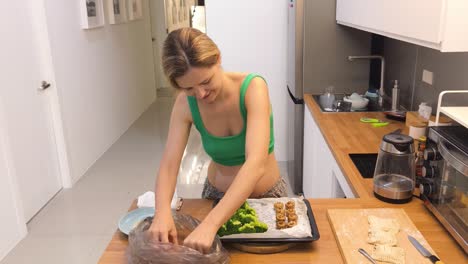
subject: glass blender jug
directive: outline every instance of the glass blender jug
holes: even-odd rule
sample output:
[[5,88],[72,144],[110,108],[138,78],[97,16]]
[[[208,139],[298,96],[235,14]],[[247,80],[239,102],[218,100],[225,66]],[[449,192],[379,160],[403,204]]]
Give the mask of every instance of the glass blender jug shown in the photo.
[[376,165],[374,173],[374,193],[375,197],[383,201],[391,203],[405,203],[411,201],[415,184],[415,164],[414,155],[413,138],[405,135],[392,133],[384,136],[380,146]]

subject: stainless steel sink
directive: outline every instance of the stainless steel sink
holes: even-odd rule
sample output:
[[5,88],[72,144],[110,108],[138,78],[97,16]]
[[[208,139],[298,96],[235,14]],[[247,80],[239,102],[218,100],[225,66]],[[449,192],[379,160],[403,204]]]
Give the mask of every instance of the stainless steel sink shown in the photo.
[[[349,112],[381,112],[385,111],[389,109],[389,107],[386,107],[386,104],[384,104],[384,107],[379,106],[378,103],[378,102],[369,101],[369,103],[366,109],[358,110],[352,110]],[[312,95],[313,98],[319,106],[322,112],[337,113],[337,111],[333,111],[325,110],[320,104],[320,100],[319,102],[320,95]],[[335,100],[342,100],[346,95],[347,94],[335,94]]]

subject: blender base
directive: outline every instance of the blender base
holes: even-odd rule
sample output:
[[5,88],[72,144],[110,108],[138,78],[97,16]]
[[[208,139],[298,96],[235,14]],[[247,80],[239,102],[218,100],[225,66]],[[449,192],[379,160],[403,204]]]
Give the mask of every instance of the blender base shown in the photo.
[[410,202],[412,200],[412,196],[408,197],[410,198],[400,199],[393,199],[385,197],[380,195],[375,192],[374,191],[374,196],[380,200],[388,203],[397,204],[402,204]]

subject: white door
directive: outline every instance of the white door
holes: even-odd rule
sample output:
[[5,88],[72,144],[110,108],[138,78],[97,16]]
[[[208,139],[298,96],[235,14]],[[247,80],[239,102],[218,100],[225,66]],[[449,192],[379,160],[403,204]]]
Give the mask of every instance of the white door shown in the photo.
[[49,90],[38,91],[43,80],[50,82],[52,68],[48,48],[45,15],[43,7],[43,0],[27,0],[25,1],[8,1],[8,7],[0,8],[0,30],[1,34],[0,65],[0,99],[4,107],[5,124],[1,124],[6,132],[9,143],[11,160],[15,169],[15,175],[24,212],[24,219],[28,221],[60,190],[62,185],[60,179],[54,133],[52,129],[52,114],[49,101]]
[[165,7],[163,1],[149,1],[150,8],[151,30],[153,50],[154,65],[155,75],[155,80],[156,88],[170,87],[164,75],[163,70],[161,64],[161,52],[164,41],[167,35],[166,22]]
[[27,234],[26,227],[22,214],[23,214],[19,198],[17,187],[13,177],[14,173],[14,168],[12,168],[11,160],[7,160],[7,156],[9,156],[10,150],[9,146],[7,146],[4,123],[5,123],[2,103],[0,100],[0,205],[1,219],[0,232],[1,236],[0,243],[0,262],[4,256],[5,257],[10,250]]

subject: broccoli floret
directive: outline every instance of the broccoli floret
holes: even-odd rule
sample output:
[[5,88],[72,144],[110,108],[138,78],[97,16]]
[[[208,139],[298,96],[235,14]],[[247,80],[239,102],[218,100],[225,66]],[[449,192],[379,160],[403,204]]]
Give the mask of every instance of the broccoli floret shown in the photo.
[[266,224],[262,222],[257,221],[255,224],[256,233],[262,233],[267,231],[268,229],[268,228],[267,224]]
[[240,220],[241,222],[246,223],[255,222],[257,219],[258,218],[254,215],[241,212],[239,214]]
[[259,221],[256,213],[254,209],[246,202],[235,212],[235,213],[218,231],[218,235],[221,236],[233,234],[246,233],[262,233],[267,231],[269,229],[265,223]]
[[226,224],[223,224],[218,231],[217,234],[221,237],[225,235],[228,235],[229,234],[227,230]]
[[241,227],[242,226],[242,222],[239,220],[230,220],[232,219],[228,220],[229,225],[228,226],[231,230],[235,230]]
[[239,228],[239,232],[242,233],[255,233],[256,231],[254,224],[255,223],[249,223],[245,224],[241,227]]
[[254,216],[256,216],[256,214],[255,210],[251,207],[250,206],[247,202],[243,202],[245,203],[240,207],[244,210],[240,211],[246,214],[250,214]]

